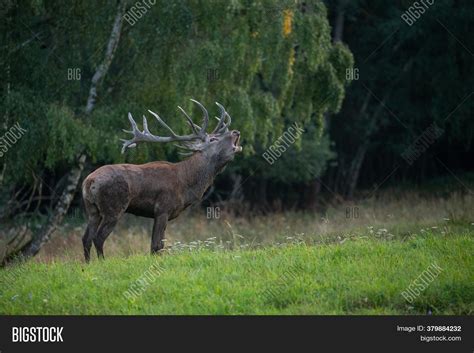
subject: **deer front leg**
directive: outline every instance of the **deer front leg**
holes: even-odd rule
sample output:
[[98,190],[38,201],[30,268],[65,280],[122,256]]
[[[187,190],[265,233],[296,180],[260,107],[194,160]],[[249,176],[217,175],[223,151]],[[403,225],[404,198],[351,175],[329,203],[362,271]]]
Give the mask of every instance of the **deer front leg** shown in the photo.
[[155,216],[153,228],[152,238],[151,245],[151,253],[154,254],[158,252],[163,249],[164,245],[164,241],[163,243],[165,231],[168,219],[168,215],[166,214],[161,214],[156,216]]

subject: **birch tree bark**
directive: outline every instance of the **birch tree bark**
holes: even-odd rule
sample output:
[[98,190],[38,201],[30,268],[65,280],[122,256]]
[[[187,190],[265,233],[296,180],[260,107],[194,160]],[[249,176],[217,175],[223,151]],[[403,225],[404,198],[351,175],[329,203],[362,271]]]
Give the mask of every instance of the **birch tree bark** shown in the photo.
[[[41,247],[49,241],[54,232],[62,221],[68,210],[74,197],[87,157],[85,153],[80,153],[76,161],[76,165],[72,168],[67,177],[67,184],[62,193],[47,222],[38,232],[33,235],[33,240],[20,250],[22,260],[36,255],[40,251]],[[84,113],[86,118],[91,114],[96,104],[97,90],[107,73],[119,43],[125,9],[126,0],[118,0],[117,11],[111,33],[107,44],[105,56],[103,61],[97,68],[95,73],[92,78],[87,101]]]

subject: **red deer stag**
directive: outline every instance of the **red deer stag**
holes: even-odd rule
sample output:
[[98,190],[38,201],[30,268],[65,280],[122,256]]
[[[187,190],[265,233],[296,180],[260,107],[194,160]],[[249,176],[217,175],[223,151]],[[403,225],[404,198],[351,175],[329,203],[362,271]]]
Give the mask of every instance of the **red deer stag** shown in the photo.
[[204,106],[196,100],[192,100],[203,111],[203,121],[201,127],[194,123],[187,113],[182,108],[178,107],[184,114],[193,132],[188,135],[178,136],[155,112],[149,111],[171,135],[166,137],[152,135],[148,128],[147,120],[143,116],[143,131],[140,131],[130,112],[128,116],[133,131],[123,131],[134,134],[132,140],[123,140],[122,154],[128,148],[135,147],[138,142],[178,142],[178,147],[185,148],[190,157],[182,162],[176,163],[157,161],[141,165],[125,164],[105,165],[90,174],[83,182],[82,193],[88,221],[87,228],[83,237],[84,256],[87,263],[90,259],[90,250],[93,242],[99,258],[104,258],[103,244],[122,215],[128,213],[154,219],[151,243],[151,253],[156,253],[164,247],[164,235],[167,222],[177,217],[184,209],[200,200],[215,178],[242,148],[239,144],[240,132],[236,130],[229,131],[231,120],[230,116],[222,105],[216,102],[221,114],[218,124],[210,134],[206,133],[209,121],[208,113]]

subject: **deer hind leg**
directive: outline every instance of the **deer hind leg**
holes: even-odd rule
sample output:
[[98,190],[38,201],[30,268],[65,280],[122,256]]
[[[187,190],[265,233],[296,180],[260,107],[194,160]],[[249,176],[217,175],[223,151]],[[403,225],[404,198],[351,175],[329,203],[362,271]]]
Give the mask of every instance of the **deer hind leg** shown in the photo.
[[90,251],[92,244],[93,239],[95,238],[98,227],[100,223],[101,219],[99,212],[97,208],[94,204],[85,201],[85,205],[87,214],[88,222],[86,230],[82,239],[83,244],[85,261],[88,263],[90,260]]
[[112,188],[107,185],[99,190],[96,195],[96,203],[102,218],[97,231],[96,235],[93,239],[94,245],[96,249],[98,258],[103,259],[104,257],[103,246],[105,241],[127,208],[129,203],[128,194],[128,185],[122,179],[118,178]]
[[154,254],[158,252],[163,249],[164,245],[164,236],[168,219],[168,214],[162,214],[155,217],[153,228],[151,246],[151,253]]
[[98,258],[100,259],[104,259],[103,246],[105,241],[110,234],[117,223],[121,215],[110,217],[104,217],[101,222],[97,231],[96,235],[93,239],[94,245],[96,249]]
[[104,258],[104,243],[127,208],[129,202],[127,194],[126,192],[119,193],[119,190],[115,196],[113,193],[105,192],[103,193],[98,201],[98,206],[102,218],[96,235],[93,239],[95,248],[97,252],[97,256],[100,260]]

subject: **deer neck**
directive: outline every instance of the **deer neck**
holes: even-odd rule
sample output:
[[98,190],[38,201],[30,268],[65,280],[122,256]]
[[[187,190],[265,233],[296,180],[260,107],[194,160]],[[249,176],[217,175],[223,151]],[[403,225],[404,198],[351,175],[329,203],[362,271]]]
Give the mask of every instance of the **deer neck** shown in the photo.
[[201,152],[197,152],[185,161],[179,163],[179,171],[178,175],[180,183],[183,189],[184,199],[185,204],[189,204],[201,200],[204,193],[212,184],[217,173],[215,164],[210,158],[206,158]]

